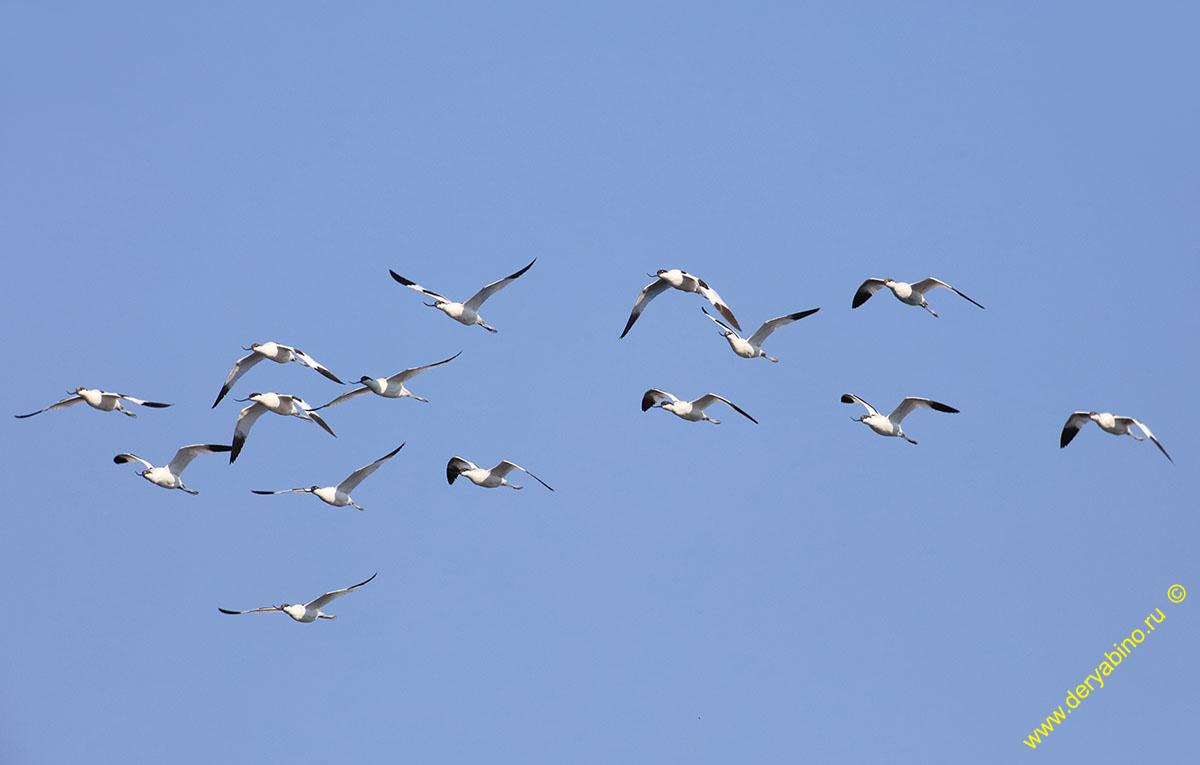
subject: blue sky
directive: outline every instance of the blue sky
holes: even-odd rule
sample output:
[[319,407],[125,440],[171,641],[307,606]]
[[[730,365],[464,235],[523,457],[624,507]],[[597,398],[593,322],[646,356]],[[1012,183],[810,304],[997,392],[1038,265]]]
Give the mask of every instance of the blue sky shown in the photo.
[[[10,7],[0,28],[4,102],[0,234],[10,258],[3,310],[10,414],[38,410],[80,384],[176,404],[132,419],[80,407],[2,423],[7,493],[0,571],[8,585],[0,760],[214,762],[955,762],[1184,760],[1195,754],[1198,604],[1165,599],[1175,582],[1197,592],[1196,431],[1177,416],[1197,390],[1198,148],[1196,10],[1186,4],[1045,6],[693,4],[354,6],[302,3],[184,8],[128,3],[102,7]],[[200,456],[185,474],[197,497],[154,488],[111,457],[127,450],[162,465],[181,444],[230,441],[239,404],[208,408],[243,346],[270,339],[300,347],[347,380],[462,356],[408,386],[431,403],[361,398],[327,412],[336,439],[301,421],[263,417],[237,463]],[[691,295],[663,294],[623,341],[617,339],[648,271],[687,268],[719,289],[747,329],[781,313],[822,308],[768,341],[780,364],[735,358]],[[1167,619],[1035,752],[1021,742],[1156,607]],[[388,277],[389,269],[458,299],[538,258],[535,267],[484,306],[497,335],[452,323]],[[848,391],[888,410],[906,395],[935,397],[962,413],[916,412],[904,425],[920,446],[874,436],[838,398]],[[688,423],[638,405],[651,386],[691,399],[711,390],[731,398],[761,422]],[[963,289],[986,311],[942,290],[929,295],[939,319],[883,293],[853,312],[850,298],[866,276],[916,280],[932,275]],[[456,454],[484,465],[511,458],[557,490],[446,486],[444,463]],[[408,446],[353,494],[368,512],[330,508],[310,496],[253,496],[249,490],[332,484],[405,441]],[[321,404],[345,390],[298,365],[258,365],[232,392],[281,391]],[[1061,424],[1077,408],[1129,414],[1147,422],[1173,457],[1091,426],[1060,451]],[[305,600],[380,573],[376,581],[331,606],[339,620],[303,625],[276,614],[228,618],[216,610]]]

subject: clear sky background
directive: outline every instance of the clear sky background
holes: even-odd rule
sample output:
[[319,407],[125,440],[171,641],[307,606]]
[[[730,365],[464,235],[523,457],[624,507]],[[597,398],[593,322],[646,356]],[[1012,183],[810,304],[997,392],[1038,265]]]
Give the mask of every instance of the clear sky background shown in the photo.
[[[3,82],[0,163],[8,413],[36,411],[81,384],[176,404],[131,418],[80,407],[21,420],[1,416],[5,488],[0,567],[6,589],[0,709],[0,762],[720,763],[1190,761],[1197,750],[1200,614],[1195,491],[1200,169],[1197,10],[1192,4],[732,4],[205,4],[8,5],[0,29]],[[408,386],[431,403],[363,397],[326,412],[337,439],[300,420],[263,416],[237,462],[200,456],[184,475],[198,497],[154,487],[111,457],[126,450],[163,465],[181,444],[230,441],[241,396],[279,390],[321,404],[346,390],[297,365],[259,364],[215,410],[208,408],[244,345],[270,340],[299,346],[348,381],[463,355]],[[766,347],[781,363],[735,358],[690,294],[663,294],[623,341],[617,338],[648,272],[675,266],[706,278],[749,330],[768,317],[820,306],[820,312],[774,334]],[[1021,741],[1156,607],[1167,619],[1034,753]],[[452,323],[388,277],[388,268],[459,300],[537,257],[535,267],[484,306],[497,335]],[[918,410],[903,424],[920,446],[873,435],[838,398],[850,391],[888,411],[905,395],[929,396],[961,409],[957,416]],[[913,281],[934,275],[987,307],[983,311],[945,290],[930,294],[939,319],[882,293],[852,312],[854,289],[871,275]],[[408,446],[353,493],[368,512],[330,508],[309,495],[253,496],[249,490],[332,484],[405,441]],[[1063,421],[1077,408],[1129,414],[1147,422],[1172,456],[1089,425],[1065,451],[1057,446]],[[487,465],[511,458],[556,487],[488,490],[444,480],[454,454]],[[691,399],[711,390],[739,403],[762,424],[713,408],[719,427],[638,408],[651,386]],[[231,617],[217,612],[307,599],[379,575],[329,609],[339,620],[303,625],[278,614]],[[1165,597],[1176,582],[1193,592],[1178,606]]]

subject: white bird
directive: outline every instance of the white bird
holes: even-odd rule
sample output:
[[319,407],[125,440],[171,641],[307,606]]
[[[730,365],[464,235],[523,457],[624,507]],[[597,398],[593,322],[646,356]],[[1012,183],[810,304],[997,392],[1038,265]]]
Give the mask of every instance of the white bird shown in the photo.
[[335,486],[321,487],[314,485],[309,488],[300,488],[276,491],[252,490],[252,494],[269,495],[287,493],[311,493],[328,504],[337,507],[353,506],[361,511],[366,509],[353,501],[350,494],[359,484],[402,449],[405,444],[404,443],[388,454],[357,470],[339,484]]
[[240,402],[254,401],[240,411],[235,428],[230,459],[231,464],[236,460],[255,421],[263,414],[268,411],[285,416],[295,416],[315,423],[336,438],[336,435],[320,416],[316,414],[311,406],[298,397],[270,392],[268,393],[254,393],[246,399],[236,399]]
[[1160,450],[1173,464],[1172,459],[1148,427],[1139,421],[1131,417],[1116,416],[1110,413],[1103,413],[1078,411],[1071,414],[1063,428],[1060,441],[1060,448],[1064,447],[1070,443],[1080,429],[1090,421],[1094,421],[1105,432],[1115,435],[1128,435],[1139,441],[1146,440],[1142,437],[1132,432],[1131,427],[1136,425]]
[[372,581],[377,574],[360,583],[344,589],[328,592],[306,604],[292,604],[284,603],[278,606],[263,607],[244,611],[235,611],[222,608],[217,609],[222,613],[234,615],[279,611],[286,614],[298,622],[307,623],[322,619],[336,619],[335,615],[326,614],[320,609],[332,601]]
[[171,406],[171,404],[152,402],[138,399],[127,395],[77,387],[74,394],[43,409],[29,414],[15,415],[16,418],[27,418],[43,412],[52,411],[68,408],[82,402],[94,408],[104,411],[119,411],[130,417],[136,417],[135,413],[129,411],[122,407],[121,402],[123,400],[140,405],[155,408],[163,408]]
[[428,400],[412,393],[404,386],[404,382],[425,371],[447,363],[460,356],[462,351],[445,360],[421,367],[407,369],[390,377],[384,378],[371,378],[363,375],[359,381],[364,387],[354,389],[315,409],[315,411],[336,405],[370,392],[386,398],[394,398],[411,397],[422,402],[428,402]]
[[748,339],[744,339],[734,330],[710,314],[702,306],[702,311],[713,321],[723,328],[721,334],[725,337],[734,353],[740,357],[753,359],[759,357],[765,358],[772,362],[778,362],[777,358],[767,355],[761,348],[764,341],[776,330],[793,322],[815,313],[821,309],[817,308],[782,316],[764,322],[758,330]]
[[299,349],[272,342],[253,345],[245,349],[252,352],[236,362],[212,406],[215,408],[232,387],[234,383],[250,369],[265,358],[281,364],[292,362],[314,369],[327,378],[339,384],[346,384],[324,366]]
[[199,494],[182,483],[181,475],[184,470],[196,456],[210,453],[227,452],[231,450],[231,446],[216,444],[198,444],[181,447],[177,452],[169,464],[163,467],[155,467],[149,462],[132,454],[126,453],[119,454],[114,457],[114,463],[121,464],[138,461],[147,468],[139,473],[145,479],[165,489],[179,489],[193,495]]
[[735,327],[740,330],[740,325],[730,309],[718,294],[701,279],[679,269],[658,269],[656,280],[647,286],[641,291],[620,337],[625,337],[646,307],[649,302],[667,289],[672,287],[681,291],[699,294],[705,298]]
[[844,403],[855,403],[863,405],[869,413],[853,419],[867,425],[878,434],[891,437],[901,437],[913,444],[918,443],[906,435],[901,428],[901,421],[916,408],[929,408],[939,412],[958,413],[958,410],[947,405],[925,398],[906,397],[886,418],[868,403],[853,394],[843,394],[840,400]]
[[478,324],[490,332],[495,333],[499,331],[488,325],[478,314],[481,305],[491,296],[525,273],[536,261],[536,257],[531,263],[511,275],[485,286],[464,303],[454,302],[444,296],[423,287],[399,275],[394,271],[388,270],[392,277],[401,284],[433,298],[434,302],[425,305],[441,310],[451,318],[467,326]]
[[930,277],[915,283],[910,283],[899,282],[891,279],[869,278],[859,287],[852,301],[852,308],[857,308],[868,300],[875,292],[884,287],[889,288],[898,300],[906,304],[923,308],[936,317],[939,315],[928,306],[924,293],[934,288],[945,288],[983,309],[982,305],[951,286],[937,279]]
[[682,401],[670,393],[657,389],[649,389],[643,397],[641,406],[643,413],[656,405],[688,421],[708,421],[714,424],[720,424],[720,420],[709,417],[705,412],[705,408],[718,401],[724,403],[756,424],[759,422],[729,400],[715,394],[709,393],[693,401]]
[[519,490],[524,486],[509,483],[504,477],[514,469],[519,470],[528,474],[548,489],[554,492],[554,489],[529,471],[509,461],[505,460],[490,469],[482,469],[469,461],[456,456],[450,459],[447,465],[447,475],[448,483],[452,485],[459,476],[465,477],[476,485],[487,488],[495,488],[501,486],[506,486]]

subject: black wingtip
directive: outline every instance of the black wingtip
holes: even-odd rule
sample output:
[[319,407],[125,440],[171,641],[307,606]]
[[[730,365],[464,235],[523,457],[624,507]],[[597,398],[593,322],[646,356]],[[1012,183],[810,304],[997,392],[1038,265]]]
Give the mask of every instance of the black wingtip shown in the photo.
[[415,283],[401,276],[394,271],[389,269],[390,274],[394,280],[405,286],[411,286],[415,285]]
[[206,445],[211,452],[216,453],[231,452],[233,447],[231,445],[217,444],[208,444]]
[[850,394],[843,394],[839,400],[843,403],[848,403],[852,404],[855,403],[853,396]]
[[936,401],[931,401],[930,404],[933,409],[940,412],[949,413],[960,413],[959,410]]
[[528,265],[516,272],[505,278],[512,280],[518,278],[530,269],[534,263],[536,263],[537,258],[534,258]]

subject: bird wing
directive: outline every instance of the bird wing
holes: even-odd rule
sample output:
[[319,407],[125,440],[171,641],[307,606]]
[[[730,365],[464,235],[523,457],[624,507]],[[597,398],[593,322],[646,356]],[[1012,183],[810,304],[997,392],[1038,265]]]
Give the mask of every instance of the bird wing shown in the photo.
[[260,613],[276,611],[282,611],[282,608],[277,606],[271,606],[242,611],[237,611],[220,608],[217,609],[224,614],[238,615],[243,614]]
[[147,469],[151,469],[155,466],[145,460],[132,454],[123,453],[115,456],[113,461],[117,464],[123,464],[136,461],[144,465]]
[[15,415],[16,418],[27,418],[43,412],[51,411],[68,408],[77,404],[84,400],[81,395],[75,394],[59,401],[41,410],[36,411],[32,413],[21,415]]
[[317,407],[312,410],[314,412],[321,409],[334,406],[362,395],[371,391],[367,386],[362,386],[341,395],[324,405]]
[[370,582],[377,576],[377,572],[368,579],[355,585],[342,589],[328,592],[321,596],[306,604],[306,608],[313,609],[311,608],[319,609],[326,605],[333,600],[338,598]]
[[258,402],[254,402],[240,411],[235,427],[230,460],[231,464],[235,461],[242,448],[250,430],[257,419],[268,410],[266,406]]
[[713,289],[702,280],[697,278],[697,282],[699,287],[699,293],[704,297],[739,331],[741,330],[740,325],[727,305],[714,289]]
[[477,469],[477,466],[470,462],[459,457],[455,456],[450,459],[447,465],[447,475],[448,483],[452,485],[463,471]]
[[285,493],[309,493],[311,489],[298,488],[294,489],[273,491],[263,490],[251,490],[253,493],[261,495],[271,495]]
[[874,407],[865,401],[853,394],[846,393],[841,396],[841,402],[846,403],[856,403],[864,406],[868,411],[869,415],[877,416],[879,413]]
[[620,337],[625,337],[639,317],[647,304],[670,286],[666,280],[658,278],[655,281],[643,288],[637,299],[629,317],[626,325]]
[[400,384],[423,372],[433,368],[447,363],[458,357],[462,351],[449,358],[429,365],[407,369],[388,378],[387,378],[388,385]]
[[885,280],[878,278],[868,278],[859,287],[854,296],[852,303],[852,308],[857,308],[867,301],[874,293],[885,286]]
[[737,337],[741,337],[737,332],[720,320],[710,314],[701,306],[702,312],[715,323],[716,323],[725,330],[732,333]]
[[403,443],[391,452],[371,463],[355,471],[337,486],[337,490],[348,494],[385,462],[391,458],[402,449],[405,444]]
[[1060,439],[1060,448],[1063,448],[1070,443],[1081,428],[1091,420],[1090,412],[1077,411],[1070,415],[1063,428]]
[[444,296],[423,287],[397,274],[395,271],[388,270],[394,280],[405,286],[420,292],[436,299],[446,302],[453,302]]
[[178,477],[195,457],[202,454],[228,452],[232,450],[231,446],[219,444],[198,444],[181,447],[167,467],[170,473]]
[[763,343],[769,335],[779,328],[816,312],[820,309],[818,308],[778,317],[764,322],[761,326],[748,340],[752,347],[760,348]]
[[320,415],[316,414],[315,410],[314,410],[305,403],[305,410],[309,418],[331,435],[336,438],[336,435]]
[[496,281],[484,287],[469,299],[464,304],[467,309],[477,312],[481,305],[491,296],[528,271],[536,261],[536,257],[531,263],[516,272],[506,277]]
[[341,380],[328,369],[310,356],[299,349],[293,349],[293,353],[298,363],[313,369],[317,371],[327,378],[339,384],[346,384]]
[[1173,464],[1173,460],[1169,455],[1161,444],[1153,434],[1148,427],[1141,422],[1133,418],[1121,418],[1128,420],[1142,430],[1146,437],[1150,439]]
[[502,478],[514,469],[519,470],[528,474],[548,489],[554,492],[554,489],[529,471],[509,461],[505,460],[490,470],[493,475]]
[[910,285],[914,292],[922,294],[931,289],[938,288],[945,288],[971,302],[981,308],[985,308],[980,304],[951,286],[935,278],[930,277]]
[[664,400],[668,399],[673,402],[677,402],[680,400],[670,393],[657,389],[650,389],[644,393],[641,406],[642,411],[646,411]]
[[170,407],[172,404],[154,402],[142,400],[125,394],[115,394],[120,398],[131,402],[140,405],[155,408],[163,408]]
[[253,350],[251,353],[237,361],[228,376],[211,408],[215,408],[231,388],[233,384],[251,368],[267,357]]
[[926,398],[907,397],[889,414],[888,419],[897,424],[901,423],[904,418],[915,409],[920,408],[929,408],[937,411],[949,413],[958,413],[958,410],[949,406]]
[[721,401],[756,424],[759,422],[732,402],[722,397],[712,393],[709,393],[691,402],[694,409],[702,412],[706,408],[713,403],[717,401]]

